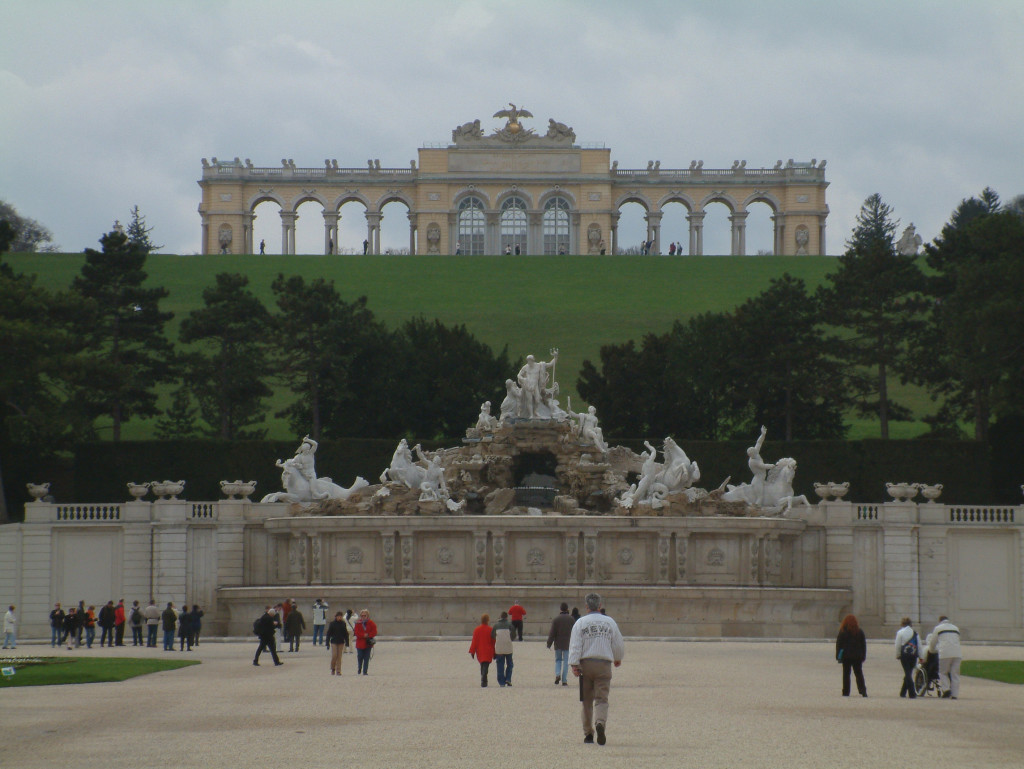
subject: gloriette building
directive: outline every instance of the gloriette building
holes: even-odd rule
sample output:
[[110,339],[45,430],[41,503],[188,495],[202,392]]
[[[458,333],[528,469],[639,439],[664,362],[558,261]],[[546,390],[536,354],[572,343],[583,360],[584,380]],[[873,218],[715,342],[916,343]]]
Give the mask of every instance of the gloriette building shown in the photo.
[[665,206],[676,202],[685,206],[689,228],[688,254],[703,255],[703,224],[707,205],[720,202],[729,209],[732,255],[745,255],[748,206],[763,202],[772,210],[774,254],[825,254],[826,202],[825,162],[779,162],[772,168],[746,168],[746,161],[735,161],[731,168],[705,169],[702,161],[692,161],[687,169],[663,169],[657,160],[640,169],[620,169],[608,147],[577,143],[574,129],[551,118],[543,134],[521,122],[534,116],[513,104],[493,116],[506,122],[488,134],[478,119],[454,128],[450,144],[419,148],[417,160],[405,168],[385,168],[372,159],[363,167],[341,167],[336,160],[326,160],[323,167],[302,169],[286,158],[279,167],[257,167],[249,160],[202,160],[202,253],[254,253],[253,224],[257,205],[270,201],[280,206],[281,253],[294,254],[297,208],[310,200],[322,205],[325,254],[337,244],[340,207],[354,200],[365,207],[367,251],[379,254],[382,207],[395,201],[407,206],[410,254],[499,254],[507,251],[534,254],[610,254],[619,252],[618,222],[622,205],[634,202],[644,207],[648,241],[653,241],[652,253],[661,253],[661,221]]

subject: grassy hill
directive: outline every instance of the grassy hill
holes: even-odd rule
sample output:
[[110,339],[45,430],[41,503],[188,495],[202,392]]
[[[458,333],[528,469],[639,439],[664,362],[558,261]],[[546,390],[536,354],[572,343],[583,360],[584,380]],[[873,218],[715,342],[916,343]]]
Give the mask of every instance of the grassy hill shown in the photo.
[[[150,284],[167,287],[171,298],[161,306],[177,315],[170,333],[176,338],[178,320],[202,303],[201,293],[221,271],[248,274],[252,290],[272,309],[271,283],[278,273],[331,280],[347,300],[365,295],[373,313],[391,327],[419,313],[447,324],[465,324],[472,333],[498,351],[506,344],[513,359],[530,353],[546,358],[551,347],[561,349],[556,378],[578,408],[575,385],[582,360],[597,360],[601,344],[617,343],[668,330],[674,321],[704,312],[728,310],[766,289],[771,279],[787,272],[804,280],[812,290],[836,267],[834,257],[782,256],[719,257],[613,256],[485,257],[453,256],[195,256],[151,255],[147,262]],[[65,288],[79,271],[84,258],[81,254],[22,254],[3,257],[17,271],[40,274],[41,283],[52,289]],[[930,408],[922,392],[893,383],[894,396],[922,415]],[[878,427],[869,421],[852,420],[851,437],[877,437]],[[920,423],[893,424],[893,437],[910,437],[922,431]],[[127,437],[149,438],[148,424],[130,424]],[[291,438],[283,422],[271,424],[271,437]]]

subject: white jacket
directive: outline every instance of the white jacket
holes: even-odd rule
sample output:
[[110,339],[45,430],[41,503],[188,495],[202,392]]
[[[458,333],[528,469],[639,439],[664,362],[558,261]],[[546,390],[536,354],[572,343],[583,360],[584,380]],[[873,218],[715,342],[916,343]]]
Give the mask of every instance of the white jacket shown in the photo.
[[958,628],[947,619],[935,626],[933,632],[929,637],[929,651],[938,653],[940,660],[948,658],[962,658],[960,633]]
[[15,633],[16,619],[15,615],[10,609],[4,614],[3,625],[3,633]]
[[[901,657],[902,647],[913,639],[915,632],[911,626],[907,626],[899,629],[896,634],[895,639],[895,648],[897,660]],[[918,640],[918,651],[920,654],[921,648],[920,637]]]
[[614,620],[598,612],[592,612],[581,617],[573,626],[570,638],[569,651],[569,665],[579,665],[582,659],[598,659],[612,661],[621,661],[624,656],[624,640]]

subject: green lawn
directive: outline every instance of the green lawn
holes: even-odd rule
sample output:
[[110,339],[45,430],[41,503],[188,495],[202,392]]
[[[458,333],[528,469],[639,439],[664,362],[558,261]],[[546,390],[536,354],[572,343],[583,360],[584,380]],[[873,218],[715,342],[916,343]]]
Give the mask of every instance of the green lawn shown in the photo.
[[1024,661],[992,661],[966,660],[961,663],[961,671],[963,675],[987,679],[1010,684],[1024,684]]
[[88,657],[73,658],[69,657],[44,657],[40,658],[1,658],[0,665],[4,668],[15,666],[15,675],[0,677],[0,687],[56,685],[121,681],[141,675],[168,670],[172,670],[201,663],[194,661],[131,658],[115,659]]
[[[169,332],[175,339],[180,319],[201,303],[201,293],[221,271],[248,274],[252,290],[272,309],[274,300],[269,286],[278,273],[333,280],[341,295],[350,300],[366,294],[371,311],[392,328],[418,313],[448,324],[465,324],[473,334],[499,352],[506,344],[513,359],[531,353],[546,358],[550,347],[561,348],[556,378],[578,408],[575,385],[583,359],[598,360],[600,346],[667,331],[675,320],[706,312],[728,310],[766,289],[771,279],[787,272],[804,280],[812,291],[836,266],[836,258],[816,256],[725,257],[609,256],[488,257],[450,256],[193,256],[151,255],[146,264],[151,284],[164,286],[171,294],[161,307],[176,313]],[[54,290],[69,285],[85,258],[80,254],[24,254],[4,256],[16,271],[40,274],[42,284]],[[924,392],[892,381],[892,395],[921,416],[934,409]],[[878,437],[878,426],[872,420],[852,420],[851,437]],[[893,437],[910,437],[923,431],[921,423],[916,422],[891,425]],[[151,438],[148,424],[139,421],[126,427],[126,438]],[[282,422],[273,422],[270,437],[290,438],[290,433]],[[273,411],[286,405],[284,396],[271,403]]]

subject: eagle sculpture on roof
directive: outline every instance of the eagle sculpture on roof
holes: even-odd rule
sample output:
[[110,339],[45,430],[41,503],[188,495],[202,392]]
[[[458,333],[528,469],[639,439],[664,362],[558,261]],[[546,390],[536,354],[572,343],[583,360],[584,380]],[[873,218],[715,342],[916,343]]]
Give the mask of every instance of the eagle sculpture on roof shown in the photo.
[[510,109],[504,109],[495,113],[493,117],[498,118],[503,117],[507,118],[509,125],[518,123],[520,117],[535,117],[528,110],[522,109],[518,109],[514,103],[509,103]]

